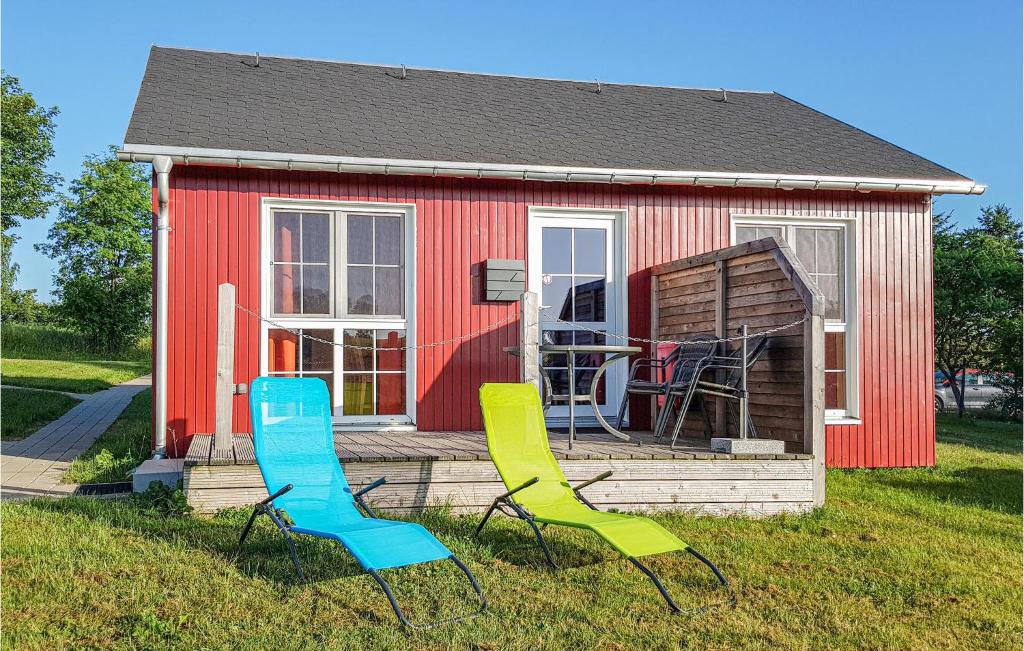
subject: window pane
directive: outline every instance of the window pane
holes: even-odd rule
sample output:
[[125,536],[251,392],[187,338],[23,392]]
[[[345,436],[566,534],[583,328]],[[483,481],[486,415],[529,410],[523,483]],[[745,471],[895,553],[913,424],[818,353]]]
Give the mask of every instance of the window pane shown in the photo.
[[327,385],[329,396],[329,403],[331,406],[331,413],[333,414],[334,399],[333,394],[334,386],[333,373],[319,373],[309,374],[303,373],[303,377],[315,377],[324,381]]
[[826,409],[844,410],[847,409],[846,392],[846,372],[825,372],[825,405]]
[[[304,337],[302,341],[302,371],[333,371],[334,347],[330,344]],[[329,342],[334,342],[334,331],[330,329],[311,329],[302,331],[304,335],[311,336]]]
[[405,381],[406,377],[404,373],[396,373],[392,374],[377,374],[377,415],[396,415],[405,414]]
[[544,276],[541,301],[543,306],[548,306],[548,313],[564,320],[572,320],[571,287],[571,276]]
[[756,230],[756,239],[761,239],[772,236],[784,241],[784,235],[781,227],[758,227]]
[[574,263],[575,267],[574,274],[597,274],[604,275],[606,271],[606,231],[602,229],[581,229],[574,229],[575,237]]
[[825,370],[845,370],[846,366],[845,333],[841,332],[825,332]]
[[343,377],[343,415],[373,415],[374,404],[373,393],[373,374],[350,374],[346,373]]
[[402,305],[402,269],[395,267],[375,267],[375,314],[382,315],[399,315],[403,314]]
[[552,397],[552,404],[567,404],[567,400],[556,398],[556,396],[563,396],[568,394],[569,390],[568,374],[567,370],[552,370],[547,372],[551,383]]
[[288,331],[280,329],[270,329],[268,335],[268,372],[290,372],[299,370],[299,355],[298,336]]
[[575,321],[605,321],[605,286],[606,282],[604,278],[598,279],[575,277]]
[[827,275],[812,275],[812,278],[825,298],[824,315],[825,319],[838,320],[843,320],[843,302],[840,287],[840,280],[839,276]]
[[[559,331],[547,330],[542,333],[541,339],[542,345],[568,345],[572,343],[572,331]],[[545,368],[558,367],[567,367],[567,356],[564,354],[556,354],[548,353],[542,355],[541,363]]]
[[795,228],[795,241],[793,245],[794,250],[799,260],[806,270],[813,273],[826,270],[819,269],[815,251],[815,238],[814,229],[810,228]]
[[344,348],[343,359],[343,367],[346,372],[355,371],[373,371],[373,342],[372,330],[364,329],[345,329],[343,342],[348,346],[357,346],[363,348]]
[[735,232],[736,245],[737,244],[745,243],[757,239],[757,228],[749,226],[737,226]]
[[329,269],[328,265],[316,265],[302,265],[302,300],[303,314],[327,314],[330,310],[329,292],[330,288]]
[[330,216],[323,214],[302,214],[302,262],[317,262],[326,263],[329,259],[330,233]]
[[571,273],[572,230],[567,228],[542,228],[542,274]]
[[373,264],[373,218],[368,216],[348,215],[347,220],[347,249],[348,257],[347,262],[351,264]]
[[273,283],[274,295],[274,312],[280,314],[292,314],[299,313],[301,301],[299,277],[300,271],[300,266],[291,264],[275,264],[273,268],[274,279]]
[[402,217],[385,216],[375,218],[376,229],[375,238],[375,264],[382,265],[401,265],[402,235]]
[[348,313],[353,314],[373,314],[373,267],[358,267],[348,266],[347,271],[347,293]]
[[400,348],[406,345],[405,330],[377,330],[376,334],[377,358],[377,371],[404,371],[406,352],[402,350],[379,350],[383,349],[393,349]]
[[300,234],[299,223],[299,215],[295,213],[275,212],[274,217],[274,262],[296,262],[300,261],[299,250]]

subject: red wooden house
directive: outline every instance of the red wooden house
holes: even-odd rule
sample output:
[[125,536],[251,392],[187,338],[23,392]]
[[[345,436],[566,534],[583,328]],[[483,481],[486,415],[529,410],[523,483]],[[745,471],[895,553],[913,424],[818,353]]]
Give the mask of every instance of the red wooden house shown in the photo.
[[[568,320],[601,330],[649,339],[652,331],[651,269],[656,265],[772,235],[787,243],[825,299],[825,376],[826,462],[837,467],[914,466],[934,462],[931,227],[931,197],[942,193],[982,193],[985,186],[776,93],[690,89],[524,78],[153,47],[120,158],[154,164],[155,252],[155,447],[183,456],[193,433],[212,431],[217,283],[234,282],[242,308],[237,318],[235,367],[237,383],[265,373],[322,376],[331,388],[338,430],[456,432],[482,428],[475,392],[482,382],[516,380],[517,360],[501,350],[516,343],[516,302],[486,300],[483,267],[488,259],[526,261],[528,289],[540,293],[543,305],[576,306]],[[340,348],[295,336],[274,323],[329,341],[384,347],[440,342],[474,332],[459,342],[399,354]],[[561,342],[592,335],[555,321],[542,322],[544,340]],[[602,396],[613,412],[622,393],[624,370],[609,372]],[[249,432],[245,396],[236,397],[234,430]],[[651,411],[645,401],[631,403],[633,427],[644,427]],[[558,360],[546,360],[555,383],[569,381]]]

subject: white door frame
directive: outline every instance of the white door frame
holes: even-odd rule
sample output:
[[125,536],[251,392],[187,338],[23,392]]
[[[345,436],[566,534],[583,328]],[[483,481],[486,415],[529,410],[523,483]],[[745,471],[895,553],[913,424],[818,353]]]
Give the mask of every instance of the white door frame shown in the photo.
[[[606,324],[609,332],[623,334],[628,333],[627,265],[628,261],[627,212],[621,209],[567,208],[528,206],[528,228],[527,289],[538,294],[538,301],[542,296],[541,262],[542,258],[542,227],[587,227],[601,223],[607,227],[611,236],[606,244],[609,256],[606,295]],[[627,362],[612,364],[605,375],[607,403],[601,407],[601,412],[606,418],[613,417],[617,412],[627,377]],[[576,425],[584,427],[599,426],[589,404],[578,404],[576,408]],[[552,406],[545,417],[550,426],[565,426],[568,422],[568,406]],[[608,345],[623,345],[626,341],[609,339]],[[543,310],[540,321],[542,331],[545,320]]]

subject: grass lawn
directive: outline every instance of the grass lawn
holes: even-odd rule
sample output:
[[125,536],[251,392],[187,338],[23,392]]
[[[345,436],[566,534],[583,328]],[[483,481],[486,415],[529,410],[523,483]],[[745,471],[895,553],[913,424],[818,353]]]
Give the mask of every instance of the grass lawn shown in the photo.
[[73,462],[62,480],[66,483],[100,483],[122,481],[129,478],[128,473],[150,455],[150,450],[152,394],[150,390],[145,390],[136,395],[130,404],[109,429],[94,442],[86,452]]
[[82,393],[91,393],[105,389],[149,372],[149,363],[142,361],[128,361],[84,360],[75,361],[44,359],[12,359],[4,357],[0,370],[3,384],[16,386]]
[[0,418],[0,440],[9,441],[20,440],[33,433],[44,425],[58,418],[80,402],[77,399],[60,394],[22,389],[0,388],[0,406],[2,406],[2,418]]
[[[493,605],[488,614],[470,623],[415,634],[399,628],[380,590],[336,544],[302,537],[298,548],[312,582],[296,584],[284,543],[264,518],[239,556],[234,547],[248,512],[230,511],[213,518],[163,516],[138,500],[104,501],[76,498],[0,504],[4,527],[2,540],[4,648],[255,648],[478,649],[879,648],[1020,649],[1021,639],[1021,427],[942,420],[936,469],[828,472],[827,506],[811,514],[761,520],[661,515],[659,520],[718,563],[736,585],[739,607],[699,617],[670,616],[652,584],[595,538],[562,528],[551,528],[554,552],[565,569],[556,574],[543,569],[540,553],[522,523],[498,517],[478,542],[471,535],[478,519],[431,511],[418,518],[474,569]],[[413,618],[426,619],[434,608],[469,609],[468,589],[450,564],[386,571]],[[696,563],[678,555],[652,561],[681,604],[696,605],[718,596]]]

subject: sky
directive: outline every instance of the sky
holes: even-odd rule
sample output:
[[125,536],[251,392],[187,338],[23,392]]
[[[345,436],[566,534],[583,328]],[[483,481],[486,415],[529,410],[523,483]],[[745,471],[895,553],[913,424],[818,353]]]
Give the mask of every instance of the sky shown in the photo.
[[[946,196],[936,199],[936,211],[950,212],[963,224],[973,223],[981,206],[1005,202],[1019,218],[1022,206],[1021,5],[1020,0],[901,2],[588,2],[325,2],[203,1],[147,2],[2,0],[0,64],[44,105],[60,107],[51,169],[70,181],[79,175],[83,158],[122,142],[151,45],[160,45],[532,76],[695,87],[777,91],[990,186],[981,197]],[[55,264],[32,247],[45,239],[55,213],[23,224],[12,256],[21,266],[18,288],[37,288],[42,299],[49,299]]]

